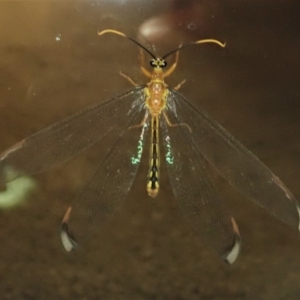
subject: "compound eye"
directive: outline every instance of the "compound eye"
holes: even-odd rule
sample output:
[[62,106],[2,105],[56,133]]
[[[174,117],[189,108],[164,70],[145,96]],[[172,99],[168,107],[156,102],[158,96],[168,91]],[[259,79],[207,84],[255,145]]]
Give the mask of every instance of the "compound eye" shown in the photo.
[[156,60],[155,59],[151,59],[150,64],[151,67],[156,67]]
[[163,68],[165,68],[167,66],[167,62],[166,61],[162,61],[161,66]]

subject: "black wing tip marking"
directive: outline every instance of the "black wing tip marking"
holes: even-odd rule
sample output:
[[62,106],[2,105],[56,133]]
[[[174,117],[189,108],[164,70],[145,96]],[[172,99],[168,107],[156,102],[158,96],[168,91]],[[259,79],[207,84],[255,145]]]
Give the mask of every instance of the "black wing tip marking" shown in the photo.
[[299,216],[299,221],[298,230],[300,233],[300,206],[297,202],[296,205],[297,212]]
[[234,238],[233,245],[222,255],[222,259],[228,264],[231,265],[235,262],[239,255],[241,248],[241,238],[237,224],[234,218],[232,216],[231,221],[233,226],[234,234]]
[[271,172],[272,179],[275,184],[285,193],[286,198],[288,198],[295,206],[297,211],[298,217],[298,226],[297,228],[299,232],[300,230],[300,205],[296,198],[294,196],[291,192],[285,185],[276,175]]
[[64,247],[67,252],[71,252],[71,251],[76,249],[78,245],[71,232],[69,231],[68,222],[72,208],[73,207],[69,207],[66,212],[63,218],[63,220],[61,226],[61,240]]

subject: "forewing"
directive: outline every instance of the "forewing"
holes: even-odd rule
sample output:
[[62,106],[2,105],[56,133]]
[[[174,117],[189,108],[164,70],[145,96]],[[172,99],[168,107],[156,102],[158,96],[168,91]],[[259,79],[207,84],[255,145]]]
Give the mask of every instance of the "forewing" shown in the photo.
[[200,112],[187,102],[178,92],[171,89],[169,99],[169,109],[173,111],[179,123],[186,123],[191,129],[190,139],[192,144],[214,167],[230,184],[247,197],[260,206],[266,209],[273,215],[287,224],[299,230],[299,204],[293,195],[277,177],[255,156],[220,125],[204,112]]
[[136,99],[143,97],[143,87],[140,87],[119,95],[104,103],[99,103],[89,107],[81,112],[72,115],[38,132],[18,143],[0,155],[0,184],[6,182],[10,181],[22,176],[35,174],[44,171],[73,157],[92,145],[117,127],[124,128],[128,121],[127,113],[130,112]]
[[[204,240],[206,240],[222,257],[227,263],[233,263],[237,257],[240,249],[240,239],[237,226],[233,218],[231,217],[212,184],[207,172],[205,168],[204,159],[190,138],[190,132],[188,127],[183,124],[171,126],[167,124],[166,120],[163,116],[161,120],[163,131],[163,142],[167,168],[172,188],[181,209],[187,219]],[[167,111],[168,120],[176,120],[176,116],[172,115],[172,111]]]

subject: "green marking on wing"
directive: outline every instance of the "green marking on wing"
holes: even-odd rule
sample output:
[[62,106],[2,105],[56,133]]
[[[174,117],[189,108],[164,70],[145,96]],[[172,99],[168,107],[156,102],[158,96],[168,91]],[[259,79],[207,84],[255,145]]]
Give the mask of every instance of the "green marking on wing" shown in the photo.
[[168,136],[167,135],[166,142],[166,149],[167,149],[165,157],[166,161],[169,165],[172,165],[174,162],[174,157],[173,152],[170,141],[170,137]]
[[[137,154],[132,156],[131,159],[131,163],[135,165],[135,164],[139,164],[141,160],[142,155],[144,146],[144,138],[145,128],[147,127],[147,123],[146,122],[143,126],[143,128],[138,142],[137,149]],[[135,129],[130,129],[133,130]]]

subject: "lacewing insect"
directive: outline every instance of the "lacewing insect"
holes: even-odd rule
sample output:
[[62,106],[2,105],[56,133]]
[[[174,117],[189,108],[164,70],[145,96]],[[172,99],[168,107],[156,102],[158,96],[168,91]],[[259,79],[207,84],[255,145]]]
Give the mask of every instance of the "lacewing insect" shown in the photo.
[[[178,91],[182,83],[172,89],[165,82],[165,78],[173,73],[177,65],[179,51],[192,45],[211,43],[225,48],[225,44],[213,39],[200,40],[180,47],[159,58],[154,55],[145,47],[133,39],[118,31],[108,29],[98,33],[99,36],[109,33],[126,38],[138,45],[140,49],[151,56],[150,64],[152,72],[142,65],[141,72],[150,79],[147,84],[139,85],[126,75],[120,74],[135,86],[132,89],[66,118],[16,144],[0,155],[0,183],[8,182],[25,175],[30,175],[45,171],[56,165],[66,161],[109,136],[111,141],[94,174],[78,197],[73,206],[68,208],[61,225],[61,239],[66,250],[70,251],[78,245],[69,227],[77,239],[83,238],[114,212],[128,194],[137,172],[145,147],[149,150],[149,166],[146,189],[149,196],[156,197],[160,188],[160,168],[162,147],[170,181],[175,196],[184,215],[197,232],[219,253],[225,262],[232,264],[239,254],[241,241],[237,224],[220,199],[205,169],[205,163],[209,163],[237,190],[283,222],[300,230],[299,222],[300,206],[296,199],[280,180],[256,157],[220,125],[205,113],[196,109]],[[167,68],[166,58],[175,53],[175,62]]]

